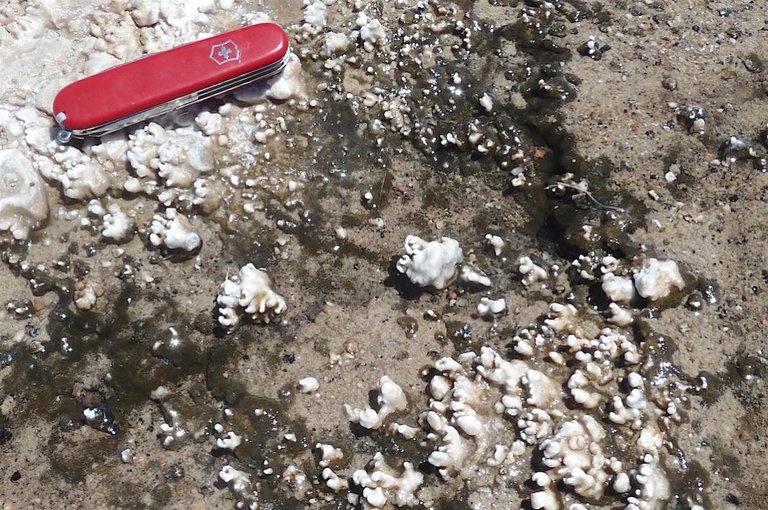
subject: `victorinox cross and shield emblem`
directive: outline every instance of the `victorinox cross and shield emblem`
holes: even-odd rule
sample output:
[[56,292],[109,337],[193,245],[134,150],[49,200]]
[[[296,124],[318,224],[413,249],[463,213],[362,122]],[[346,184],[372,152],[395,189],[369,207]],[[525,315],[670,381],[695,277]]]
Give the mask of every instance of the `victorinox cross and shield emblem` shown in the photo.
[[216,44],[211,47],[210,58],[212,60],[219,65],[223,65],[230,62],[239,61],[240,59],[240,50],[237,44],[231,40],[229,40],[223,43]]

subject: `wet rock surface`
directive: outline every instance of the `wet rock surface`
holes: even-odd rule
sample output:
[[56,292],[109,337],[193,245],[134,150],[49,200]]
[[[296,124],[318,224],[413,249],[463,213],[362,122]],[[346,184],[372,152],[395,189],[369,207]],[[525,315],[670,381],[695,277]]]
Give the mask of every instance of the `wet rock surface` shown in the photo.
[[[24,167],[46,204],[25,205],[23,224],[2,246],[0,304],[0,500],[7,508],[343,508],[348,507],[642,509],[757,508],[768,507],[764,394],[767,268],[765,131],[768,97],[763,69],[765,5],[754,2],[691,2],[309,2],[171,2],[156,9],[148,2],[65,2],[54,7],[14,1],[0,9],[2,56],[14,78],[1,86],[0,141]],[[57,87],[95,69],[269,17],[287,28],[296,60],[287,76],[114,135],[58,147],[48,106]],[[440,276],[427,285],[397,265],[407,236],[448,244],[464,256],[438,257]],[[182,218],[191,249],[178,250],[154,239],[153,221]],[[233,276],[247,266],[267,284],[257,292]],[[221,294],[242,319],[221,323]],[[103,234],[119,211],[124,231],[114,237]]]

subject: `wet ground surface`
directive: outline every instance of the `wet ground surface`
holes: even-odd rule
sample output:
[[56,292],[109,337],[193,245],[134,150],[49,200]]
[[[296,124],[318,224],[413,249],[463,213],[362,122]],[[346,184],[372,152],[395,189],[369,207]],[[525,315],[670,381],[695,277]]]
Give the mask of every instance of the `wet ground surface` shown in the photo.
[[[169,132],[191,124],[199,113],[233,105],[245,117],[225,116],[229,139],[215,146],[211,181],[222,189],[220,204],[209,208],[184,198],[186,190],[159,180],[158,190],[128,193],[125,179],[143,176],[120,154],[105,167],[89,140],[76,147],[106,168],[111,184],[81,199],[66,196],[66,183],[44,168],[56,158],[37,146],[33,122],[3,126],[3,148],[18,148],[46,178],[51,217],[23,243],[5,243],[2,254],[0,369],[0,500],[6,508],[333,508],[368,505],[362,487],[334,491],[328,486],[315,444],[332,444],[345,454],[332,468],[347,479],[380,452],[397,473],[409,461],[425,476],[409,505],[424,508],[532,508],[533,473],[542,472],[540,443],[530,443],[507,468],[489,468],[480,443],[459,471],[444,478],[428,460],[439,443],[421,417],[434,403],[428,386],[436,360],[489,346],[506,359],[523,361],[556,382],[562,394],[550,406],[552,433],[567,420],[593,416],[609,434],[600,447],[630,470],[651,463],[669,483],[666,497],[645,499],[641,508],[766,508],[765,336],[768,286],[767,213],[768,84],[765,66],[768,8],[760,2],[522,2],[501,1],[330,3],[323,26],[300,26],[311,14],[298,2],[205,7],[208,20],[163,11],[149,26],[123,2],[51,7],[33,2],[9,2],[3,9],[2,57],[18,76],[2,89],[11,115],[43,99],[69,61],[76,62],[63,83],[86,73],[90,51],[126,60],[156,45],[233,28],[261,10],[286,27],[302,66],[299,86],[288,100],[217,98],[159,122]],[[465,261],[491,278],[491,287],[453,283],[444,290],[416,288],[394,266],[410,233],[431,241],[447,235],[461,243]],[[248,262],[266,271],[289,306],[278,324],[244,320],[234,331],[220,327],[216,299],[222,283]],[[611,361],[612,377],[590,382],[602,403],[589,410],[574,402],[568,379],[582,362],[568,349],[568,335],[597,339],[606,327],[629,340],[639,362]],[[684,283],[659,300],[636,296],[620,305],[631,314],[631,323],[616,324],[601,279],[606,257],[615,258],[617,275],[635,275],[649,258],[677,261]],[[409,404],[387,420],[421,429],[414,439],[385,429],[366,431],[349,420],[342,406],[365,407],[383,374],[398,382]],[[653,464],[638,456],[639,429],[610,421],[610,399],[627,396],[630,373],[640,373],[648,394],[641,429],[657,432],[661,444]],[[148,239],[147,227],[170,203],[187,216],[204,244],[192,254],[156,249]],[[629,496],[613,488],[613,477],[596,497],[587,497],[551,472],[558,508],[632,508]],[[129,211],[138,233],[126,242],[114,243],[100,235],[102,219],[87,210],[92,199]],[[573,304],[578,316],[562,331],[548,325],[551,303]],[[478,316],[480,297],[505,298],[508,312],[492,318]],[[381,23],[386,40],[365,37],[356,21],[361,10]],[[495,441],[510,446],[524,428],[511,419],[495,430]],[[519,270],[519,257],[530,257],[547,276],[527,282]],[[329,31],[350,35],[348,48],[330,53],[322,47]],[[95,304],[88,310],[74,304],[85,283],[97,286]],[[245,488],[222,478],[225,465],[248,475]],[[299,393],[296,382],[311,375],[321,384],[314,394]],[[216,444],[231,431],[243,440],[233,450]],[[485,240],[488,233],[505,240],[499,255]],[[491,389],[475,408],[490,415]],[[34,66],[28,57],[38,51],[47,66]],[[539,334],[530,354],[519,344]],[[273,128],[263,144],[256,136]]]

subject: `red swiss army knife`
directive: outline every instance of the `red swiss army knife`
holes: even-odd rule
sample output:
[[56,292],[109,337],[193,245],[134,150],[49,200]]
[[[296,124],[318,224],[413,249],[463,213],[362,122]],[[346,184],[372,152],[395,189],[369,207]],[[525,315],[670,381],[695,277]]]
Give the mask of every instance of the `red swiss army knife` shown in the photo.
[[254,25],[146,56],[137,60],[111,68],[68,85],[57,94],[53,106],[55,119],[60,127],[57,138],[62,144],[74,137],[100,136],[232,90],[247,83],[268,78],[280,72],[285,67],[289,48],[288,38],[282,28],[272,22]]

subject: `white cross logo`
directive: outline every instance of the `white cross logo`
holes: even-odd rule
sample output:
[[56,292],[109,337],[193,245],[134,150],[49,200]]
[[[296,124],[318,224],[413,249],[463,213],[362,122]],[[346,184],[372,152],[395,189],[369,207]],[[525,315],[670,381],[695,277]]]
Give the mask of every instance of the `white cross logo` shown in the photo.
[[240,50],[236,43],[235,44],[231,39],[223,43],[212,45],[209,57],[213,61],[218,65],[223,65],[229,62],[238,61],[240,60]]

